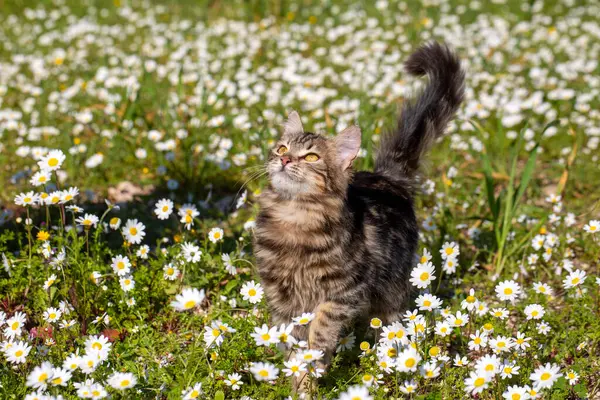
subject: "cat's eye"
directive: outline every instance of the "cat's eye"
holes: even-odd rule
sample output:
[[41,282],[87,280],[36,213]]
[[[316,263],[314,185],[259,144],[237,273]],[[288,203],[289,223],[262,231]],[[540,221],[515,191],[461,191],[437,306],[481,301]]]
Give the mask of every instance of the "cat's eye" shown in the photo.
[[288,150],[289,149],[285,146],[284,145],[280,146],[277,150],[277,154],[281,155],[285,154]]
[[307,154],[304,158],[305,161],[310,162],[317,162],[315,161],[319,160],[319,156],[313,153],[309,153],[311,154]]

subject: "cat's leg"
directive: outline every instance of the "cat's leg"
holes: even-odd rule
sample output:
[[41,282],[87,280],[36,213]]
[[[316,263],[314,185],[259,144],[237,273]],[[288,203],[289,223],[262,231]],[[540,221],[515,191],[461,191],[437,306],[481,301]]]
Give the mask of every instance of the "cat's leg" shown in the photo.
[[317,363],[317,366],[324,369],[328,366],[330,362],[336,347],[341,333],[344,327],[349,326],[357,314],[357,309],[356,305],[344,304],[333,301],[322,302],[316,309],[314,320],[310,323],[308,339],[309,348],[322,350],[324,353],[324,358]]

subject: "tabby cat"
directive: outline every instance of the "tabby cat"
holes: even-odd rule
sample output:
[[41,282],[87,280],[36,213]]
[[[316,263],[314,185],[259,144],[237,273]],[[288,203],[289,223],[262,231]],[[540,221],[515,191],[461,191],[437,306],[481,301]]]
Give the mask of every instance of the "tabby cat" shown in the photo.
[[324,367],[334,351],[342,329],[354,322],[377,316],[385,322],[398,321],[410,295],[409,274],[414,262],[418,239],[418,227],[412,201],[417,187],[416,177],[422,157],[436,139],[440,137],[462,101],[464,92],[464,74],[457,56],[444,45],[433,42],[423,46],[410,56],[404,65],[408,73],[418,76],[428,75],[429,83],[415,101],[404,103],[395,131],[384,136],[376,158],[374,172],[353,172],[351,166],[361,146],[361,132],[359,126],[350,126],[332,138],[304,131],[299,115],[293,111],[285,123],[282,135],[270,152],[267,164],[270,186],[259,196],[260,212],[256,221],[255,250],[259,271],[274,324],[288,323],[305,311],[316,314],[308,328],[298,327],[294,333],[298,339],[307,340],[310,348],[324,350]]

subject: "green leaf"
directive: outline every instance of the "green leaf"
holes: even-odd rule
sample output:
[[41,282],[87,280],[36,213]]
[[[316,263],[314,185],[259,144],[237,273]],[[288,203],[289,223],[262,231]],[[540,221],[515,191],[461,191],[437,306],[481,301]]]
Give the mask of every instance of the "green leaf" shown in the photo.
[[533,149],[524,169],[519,186],[516,193],[513,203],[512,213],[514,213],[530,181],[533,176],[535,165],[537,158],[537,151],[539,146],[539,142]]
[[224,392],[220,390],[215,393],[215,395],[214,400],[224,400],[225,398]]

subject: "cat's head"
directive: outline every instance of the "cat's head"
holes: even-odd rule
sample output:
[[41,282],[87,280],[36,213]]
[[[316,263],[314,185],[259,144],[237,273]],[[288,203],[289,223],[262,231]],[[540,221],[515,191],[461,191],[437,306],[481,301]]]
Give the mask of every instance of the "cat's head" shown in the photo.
[[316,196],[324,194],[344,196],[346,192],[352,162],[356,157],[360,148],[361,138],[361,132],[359,126],[351,126],[345,129],[332,139],[316,134],[304,131],[298,112],[293,111],[289,114],[288,119],[284,124],[284,130],[281,137],[270,150],[267,166],[272,189],[281,196],[290,199],[302,196]]

